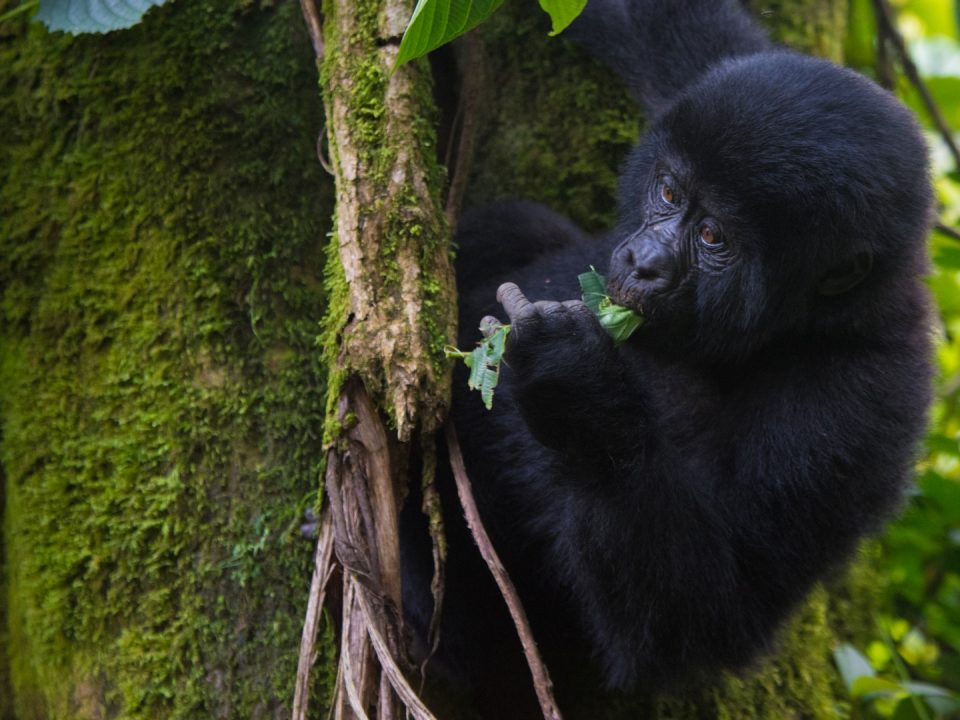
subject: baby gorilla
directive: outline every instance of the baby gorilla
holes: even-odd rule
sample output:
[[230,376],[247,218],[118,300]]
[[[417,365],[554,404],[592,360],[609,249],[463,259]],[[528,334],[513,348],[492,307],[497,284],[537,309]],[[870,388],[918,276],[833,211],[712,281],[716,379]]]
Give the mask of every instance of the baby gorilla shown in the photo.
[[[909,480],[930,399],[930,314],[923,279],[931,200],[924,142],[910,113],[887,93],[847,69],[772,47],[733,0],[592,0],[570,33],[614,68],[648,112],[649,129],[626,161],[620,187],[618,225],[609,236],[594,239],[543,207],[516,202],[477,209],[464,219],[459,231],[462,347],[475,342],[479,319],[502,308],[513,327],[492,413],[457,380],[454,417],[484,521],[518,585],[540,641],[565,651],[580,644],[590,650],[609,686],[660,689],[721,668],[741,668],[770,646],[776,629],[816,582],[851,554],[859,540],[898,507]],[[468,676],[502,650],[492,638],[509,632],[454,510],[441,665]],[[645,325],[618,347],[578,298],[577,275],[593,265],[607,276],[611,300],[644,315]],[[406,544],[405,604],[414,628],[423,632],[430,617],[429,556],[423,542]]]

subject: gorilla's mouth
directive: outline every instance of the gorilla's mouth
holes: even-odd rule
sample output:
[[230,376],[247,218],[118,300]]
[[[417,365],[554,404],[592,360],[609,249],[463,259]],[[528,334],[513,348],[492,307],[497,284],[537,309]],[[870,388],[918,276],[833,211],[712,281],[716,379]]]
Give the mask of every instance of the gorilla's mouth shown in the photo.
[[653,305],[651,301],[656,294],[648,284],[633,277],[630,272],[612,271],[608,279],[607,288],[608,296],[613,303],[630,309],[645,317],[649,315]]

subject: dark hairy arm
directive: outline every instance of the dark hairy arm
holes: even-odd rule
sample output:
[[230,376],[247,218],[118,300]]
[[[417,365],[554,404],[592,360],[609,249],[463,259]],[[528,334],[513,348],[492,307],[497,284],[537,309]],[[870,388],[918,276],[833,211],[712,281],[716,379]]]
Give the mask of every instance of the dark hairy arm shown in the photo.
[[626,84],[633,97],[650,113],[655,114],[664,108],[675,95],[706,70],[726,58],[769,50],[772,44],[735,0],[589,0],[586,8],[565,33],[614,70]]

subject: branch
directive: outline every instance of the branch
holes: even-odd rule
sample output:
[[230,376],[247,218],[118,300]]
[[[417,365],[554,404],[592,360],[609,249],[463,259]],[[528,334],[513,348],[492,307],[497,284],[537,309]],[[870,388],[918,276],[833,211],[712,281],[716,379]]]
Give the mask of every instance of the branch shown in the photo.
[[310,671],[316,660],[316,640],[325,598],[326,588],[333,571],[332,555],[334,534],[330,512],[326,510],[320,519],[320,530],[314,558],[314,567],[308,603],[301,641],[292,714],[292,720],[306,720],[309,701],[310,679]]
[[954,159],[955,167],[960,169],[960,150],[956,143],[951,130],[928,88],[919,73],[910,55],[903,38],[896,27],[894,14],[887,0],[873,0],[879,25],[880,32],[890,40],[899,55],[905,73],[910,81],[919,92],[927,110],[938,129]]
[[450,459],[459,497],[469,529],[505,600],[519,636],[527,662],[532,674],[536,693],[545,720],[563,720],[553,695],[553,685],[547,669],[540,656],[526,615],[517,592],[491,542],[480,517],[473,495],[456,432],[452,422],[448,421],[446,428],[446,438]]
[[938,231],[957,241],[960,241],[960,231],[952,227],[941,221],[936,223],[934,227]]
[[[344,580],[344,597],[342,637],[337,692],[346,695],[348,705],[354,714],[356,720],[370,720],[365,712],[365,704],[361,696],[361,690],[364,686],[364,668],[361,668],[360,679],[361,684],[358,688],[353,665],[353,657],[360,658],[362,664],[366,654],[366,644],[354,635],[356,615],[352,610],[354,600],[362,591],[358,583],[352,580],[352,576],[345,573]],[[335,704],[336,711],[335,716],[338,720],[346,720],[347,716],[340,695]],[[348,647],[351,639],[357,640],[360,647],[356,650]]]
[[446,159],[451,175],[445,210],[449,227],[455,231],[469,178],[477,137],[485,87],[484,58],[482,37],[477,31],[468,33],[459,40],[456,47],[461,80],[460,96],[457,111],[457,117],[460,121],[460,132],[455,155]]
[[436,720],[433,714],[427,709],[411,686],[394,660],[387,643],[377,626],[376,617],[371,610],[366,596],[367,590],[356,582],[355,592],[366,623],[368,633],[375,652],[380,662],[381,670],[387,677],[394,690],[404,704],[407,711],[417,720]]
[[316,0],[300,0],[301,8],[318,62],[323,60],[324,56],[324,45],[321,14],[317,6]]
[[423,496],[421,510],[428,519],[431,542],[434,570],[431,582],[431,592],[434,604],[427,635],[428,648],[419,669],[421,679],[420,690],[422,694],[426,679],[426,670],[439,645],[440,637],[440,626],[445,588],[446,542],[441,501],[436,485],[437,452],[435,436],[422,437],[422,490]]

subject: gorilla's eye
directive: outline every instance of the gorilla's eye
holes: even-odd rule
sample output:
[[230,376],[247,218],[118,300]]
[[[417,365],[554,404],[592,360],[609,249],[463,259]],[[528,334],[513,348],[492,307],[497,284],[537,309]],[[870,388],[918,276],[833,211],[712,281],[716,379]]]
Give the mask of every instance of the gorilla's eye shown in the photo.
[[698,233],[699,240],[706,246],[711,247],[717,247],[722,243],[719,231],[707,223],[700,226]]
[[667,184],[661,185],[660,194],[661,199],[667,204],[672,205],[675,203],[675,193],[672,187]]

